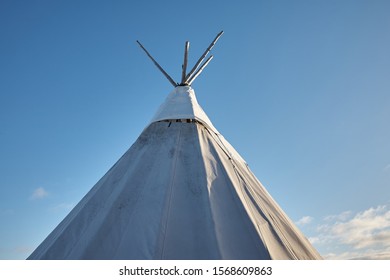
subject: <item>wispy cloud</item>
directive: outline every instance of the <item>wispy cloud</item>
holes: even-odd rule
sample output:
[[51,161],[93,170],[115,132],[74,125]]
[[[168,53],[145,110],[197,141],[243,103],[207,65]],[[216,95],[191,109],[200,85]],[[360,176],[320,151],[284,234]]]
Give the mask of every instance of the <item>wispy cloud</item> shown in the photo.
[[372,246],[390,246],[390,210],[387,210],[386,206],[380,206],[366,210],[355,215],[352,219],[345,222],[336,224],[331,227],[331,232],[340,239],[343,243],[351,245],[357,249],[366,248]]
[[324,255],[323,256],[324,259],[333,260],[362,260],[367,259],[365,260],[372,259],[387,259],[386,256],[390,256],[390,254],[385,254],[387,253],[382,254],[379,252],[366,253],[365,251],[364,253],[357,251],[344,251],[346,252],[338,253],[328,253]]
[[35,189],[31,195],[30,198],[30,200],[36,200],[44,198],[48,196],[48,192],[42,187],[38,187],[40,188]]
[[[366,260],[390,260],[390,248],[388,248],[387,247],[386,252],[381,252],[375,251],[367,253],[366,255],[359,256],[355,259]],[[352,257],[351,259],[353,259]]]
[[389,164],[385,166],[384,169],[385,172],[390,172],[390,164]]
[[333,260],[390,260],[390,248],[383,248],[381,249],[377,249],[373,250],[373,249],[362,251],[347,251],[340,253],[329,253],[322,256],[326,259]]
[[390,259],[390,211],[386,205],[380,205],[382,206],[372,207],[366,210],[359,212],[354,215],[351,211],[346,211],[342,213],[324,218],[324,223],[318,226],[317,231],[319,235],[309,238],[313,244],[322,245],[329,248],[330,252],[334,248],[340,252],[341,248],[347,253],[328,253],[324,258],[337,259],[361,259],[386,258]]
[[325,217],[324,220],[328,222],[334,221],[338,222],[342,221],[342,222],[347,220],[351,217],[352,213],[352,211],[345,211],[341,213],[336,215],[330,215]]
[[314,218],[310,216],[305,216],[303,217],[295,223],[298,225],[304,225],[308,224],[312,222]]

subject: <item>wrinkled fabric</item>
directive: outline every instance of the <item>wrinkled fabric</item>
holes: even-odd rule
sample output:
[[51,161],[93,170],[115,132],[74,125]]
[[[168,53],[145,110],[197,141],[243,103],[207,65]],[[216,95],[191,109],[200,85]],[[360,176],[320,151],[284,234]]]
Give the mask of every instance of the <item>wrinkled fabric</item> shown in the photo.
[[[31,255],[28,259],[322,259],[318,253],[272,198],[236,151],[215,129],[209,120],[199,116],[199,104],[193,102],[177,115],[167,112],[160,108],[156,118],[145,129],[133,145],[87,194]],[[191,122],[175,122],[165,121],[175,119],[197,119]],[[190,106],[195,115],[184,114]],[[175,94],[169,104],[175,104]],[[189,87],[183,87],[187,93]]]

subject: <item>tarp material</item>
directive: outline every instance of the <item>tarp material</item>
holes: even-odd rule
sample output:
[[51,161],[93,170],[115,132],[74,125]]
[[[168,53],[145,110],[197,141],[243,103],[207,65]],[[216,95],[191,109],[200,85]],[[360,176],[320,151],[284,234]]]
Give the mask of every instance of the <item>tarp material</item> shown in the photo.
[[[168,97],[155,116],[133,145],[88,193],[31,255],[28,259],[321,259],[320,255],[280,208],[253,174],[245,162],[228,142],[219,134],[197,102],[193,90],[189,87],[177,87]],[[176,122],[175,119],[188,119],[193,120],[188,122]]]

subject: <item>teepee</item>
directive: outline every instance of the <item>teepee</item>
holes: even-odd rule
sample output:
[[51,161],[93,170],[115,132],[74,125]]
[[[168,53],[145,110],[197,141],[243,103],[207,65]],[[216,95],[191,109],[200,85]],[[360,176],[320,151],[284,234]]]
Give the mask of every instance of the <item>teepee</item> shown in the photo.
[[177,83],[170,77],[141,44],[137,42],[175,88],[169,95],[133,145],[96,184],[65,218],[34,251],[27,259],[321,259],[320,255],[282,210],[251,171],[244,160],[216,129],[198,103],[191,85],[211,59],[212,55],[202,64],[211,49],[222,34],[220,32],[191,70],[186,73],[189,42],[186,42],[181,84]]

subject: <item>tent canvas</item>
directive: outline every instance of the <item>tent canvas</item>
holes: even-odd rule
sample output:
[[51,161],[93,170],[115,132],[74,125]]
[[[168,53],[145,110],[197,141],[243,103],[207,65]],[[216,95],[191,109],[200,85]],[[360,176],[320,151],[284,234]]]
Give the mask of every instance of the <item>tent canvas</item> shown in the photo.
[[[38,247],[28,259],[320,259],[322,258],[306,238],[276,203],[239,154],[217,130],[198,103],[190,82],[201,72],[194,70],[192,76],[187,74],[183,64],[182,82],[169,94],[152,119],[135,142],[104,176],[95,185],[68,215]],[[186,54],[189,49],[186,42]]]

